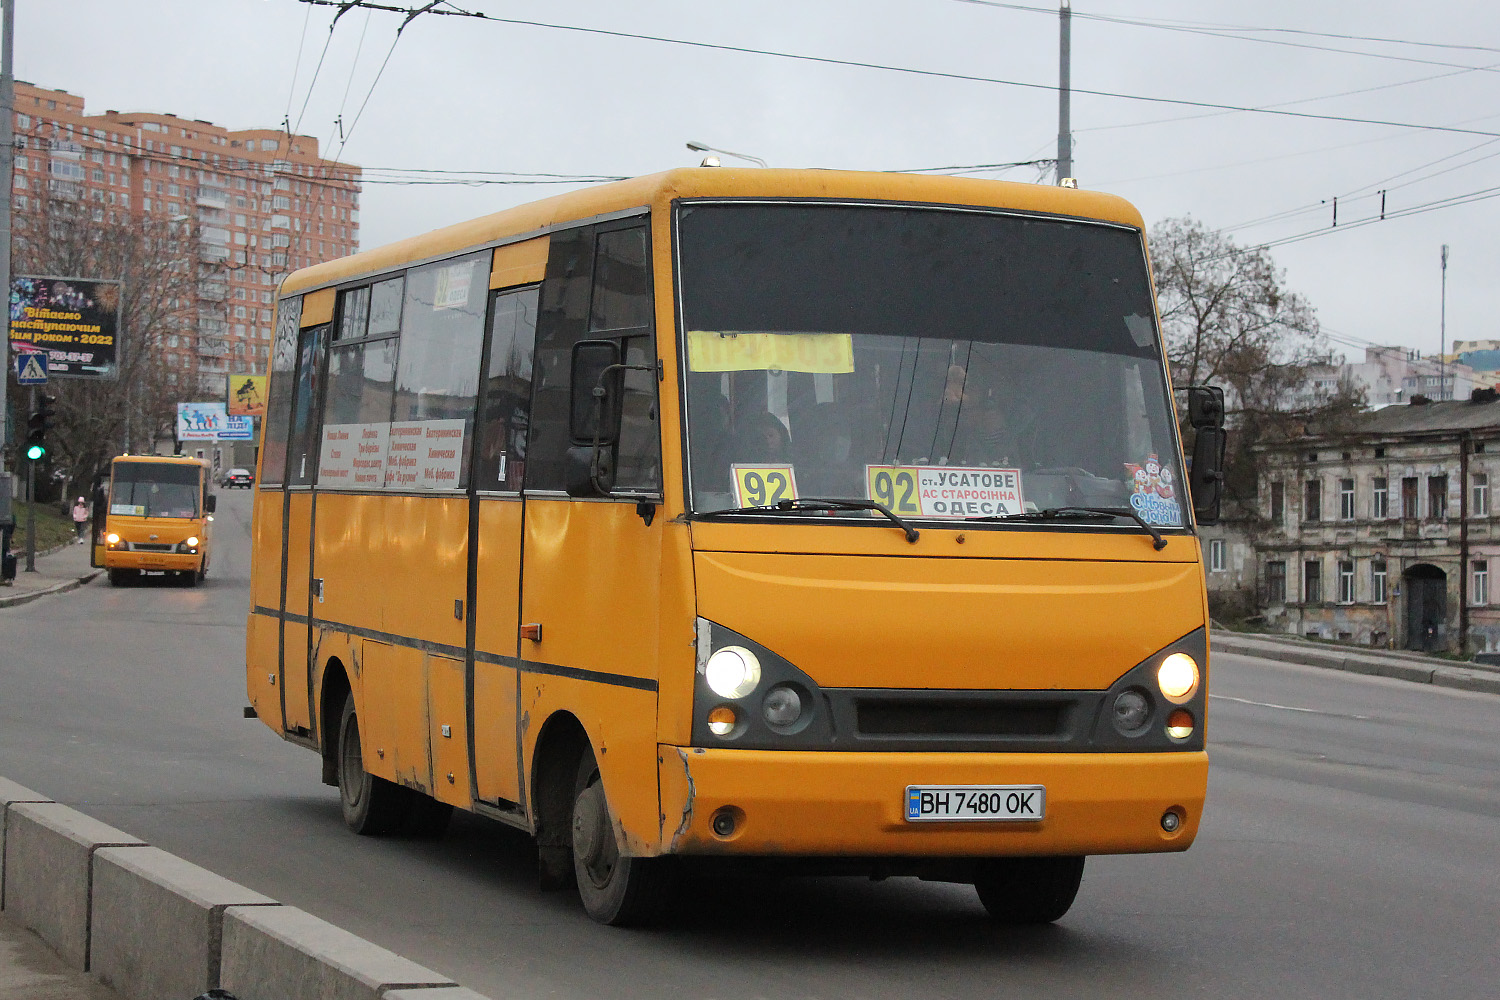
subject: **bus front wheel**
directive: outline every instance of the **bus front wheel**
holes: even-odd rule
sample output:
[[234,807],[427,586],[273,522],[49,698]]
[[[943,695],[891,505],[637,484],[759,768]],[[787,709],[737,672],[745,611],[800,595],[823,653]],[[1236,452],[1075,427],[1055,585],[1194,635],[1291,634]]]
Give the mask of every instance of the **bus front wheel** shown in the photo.
[[110,584],[115,587],[122,587],[134,583],[140,574],[136,570],[112,568],[108,570],[108,575]]
[[350,829],[361,835],[379,835],[391,833],[403,825],[410,807],[410,797],[403,788],[367,772],[363,766],[362,745],[354,698],[351,692],[344,702],[338,733],[337,751],[337,774],[343,818]]
[[1009,858],[992,859],[981,862],[974,883],[980,900],[993,920],[1002,923],[1016,925],[1051,923],[1061,918],[1070,909],[1080,886],[1085,860],[1082,856]]
[[585,910],[592,919],[607,925],[626,926],[649,922],[660,913],[669,890],[668,859],[624,856],[620,853],[601,777],[592,753],[586,750],[578,770],[571,822],[571,844],[577,888]]

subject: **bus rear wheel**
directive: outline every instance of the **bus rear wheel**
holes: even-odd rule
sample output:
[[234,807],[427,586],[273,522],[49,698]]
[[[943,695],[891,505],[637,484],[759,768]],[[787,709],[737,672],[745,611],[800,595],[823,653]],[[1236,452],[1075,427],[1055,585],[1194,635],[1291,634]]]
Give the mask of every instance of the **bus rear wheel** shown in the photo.
[[411,800],[406,790],[384,779],[369,774],[363,767],[362,744],[353,693],[345,698],[338,732],[337,751],[337,775],[343,817],[349,828],[358,834],[371,836],[392,833],[403,825],[407,818]]
[[1067,913],[1074,901],[1081,882],[1085,859],[1081,856],[1060,857],[1006,858],[981,861],[974,883],[979,898],[992,919],[1000,923],[1015,925],[1034,925],[1054,922]]
[[620,852],[601,777],[593,753],[585,749],[575,785],[571,827],[571,843],[574,869],[579,895],[588,916],[601,923],[616,926],[638,925],[649,922],[660,914],[670,890],[668,859],[623,856]]

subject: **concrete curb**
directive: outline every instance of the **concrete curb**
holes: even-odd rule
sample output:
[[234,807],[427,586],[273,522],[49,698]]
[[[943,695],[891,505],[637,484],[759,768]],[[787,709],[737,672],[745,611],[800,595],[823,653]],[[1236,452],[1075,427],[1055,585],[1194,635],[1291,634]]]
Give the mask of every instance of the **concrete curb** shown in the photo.
[[1272,638],[1249,638],[1213,633],[1210,642],[1212,651],[1250,655],[1274,660],[1362,674],[1387,677],[1441,687],[1500,695],[1500,672],[1473,669],[1436,660],[1430,665],[1403,657],[1385,657],[1329,648],[1306,648],[1292,642],[1282,642]]
[[69,966],[87,972],[128,1000],[187,997],[222,986],[242,1000],[284,1000],[309,996],[334,1000],[486,1000],[448,978],[300,910],[280,903],[158,849],[6,779],[0,777],[0,905],[7,917],[37,933]]
[[70,591],[81,587],[100,575],[103,571],[96,569],[81,577],[52,586],[43,590],[33,591],[0,597],[0,608],[12,607],[25,604],[43,597]]

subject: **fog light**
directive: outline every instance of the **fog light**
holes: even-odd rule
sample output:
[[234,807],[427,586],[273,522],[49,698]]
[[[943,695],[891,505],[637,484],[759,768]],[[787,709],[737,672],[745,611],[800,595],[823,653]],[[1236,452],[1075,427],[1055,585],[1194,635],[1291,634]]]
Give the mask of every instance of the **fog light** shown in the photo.
[[1193,658],[1185,653],[1177,652],[1166,657],[1158,668],[1157,675],[1158,684],[1163,695],[1176,703],[1185,700],[1195,692],[1199,679],[1198,666]]
[[737,722],[736,712],[730,706],[719,706],[709,711],[707,719],[710,732],[717,736],[728,736],[733,730]]
[[726,699],[739,699],[751,693],[759,683],[761,674],[759,661],[753,652],[743,647],[729,646],[714,652],[705,664],[704,675],[706,683],[715,694]]
[[766,694],[763,704],[763,714],[767,723],[774,728],[785,728],[793,726],[802,716],[803,707],[801,697],[792,687],[779,686],[772,689]]
[[735,834],[743,818],[743,812],[734,806],[725,806],[715,812],[711,819],[711,827],[715,835],[721,838],[729,838]]
[[1147,722],[1151,708],[1150,702],[1144,692],[1136,689],[1127,689],[1116,696],[1113,705],[1113,725],[1123,735],[1129,735],[1140,732]]
[[1187,710],[1179,709],[1172,712],[1169,716],[1166,723],[1166,732],[1169,737],[1180,740],[1188,738],[1194,732],[1194,718]]
[[1180,815],[1175,811],[1169,810],[1163,814],[1160,820],[1160,824],[1163,831],[1170,834],[1178,831],[1181,827],[1182,819]]

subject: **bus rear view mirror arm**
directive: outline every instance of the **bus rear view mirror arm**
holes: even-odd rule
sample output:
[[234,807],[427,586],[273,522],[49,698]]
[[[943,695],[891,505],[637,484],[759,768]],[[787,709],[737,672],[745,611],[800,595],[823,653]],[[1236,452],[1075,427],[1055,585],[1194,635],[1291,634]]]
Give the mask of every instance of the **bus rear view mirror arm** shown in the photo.
[[570,378],[570,446],[566,458],[566,489],[570,496],[610,496],[614,485],[615,455],[619,441],[623,407],[622,374],[626,370],[656,371],[656,365],[622,364],[621,344],[612,340],[579,341],[573,348]]

